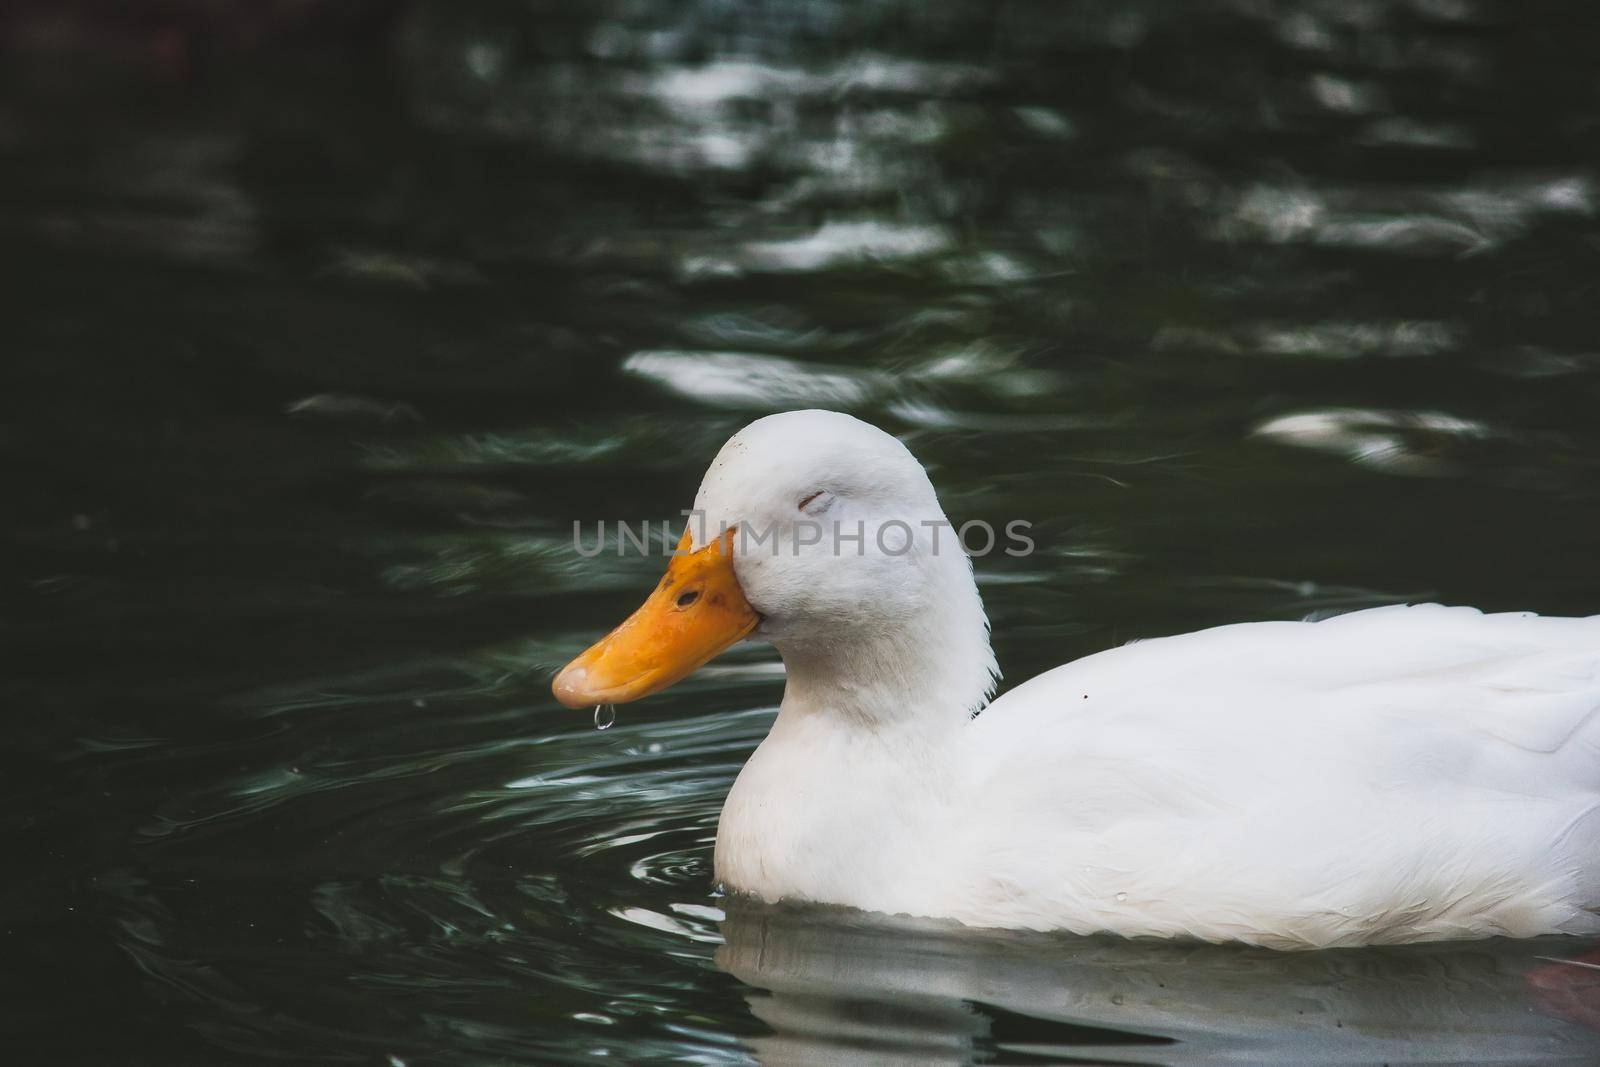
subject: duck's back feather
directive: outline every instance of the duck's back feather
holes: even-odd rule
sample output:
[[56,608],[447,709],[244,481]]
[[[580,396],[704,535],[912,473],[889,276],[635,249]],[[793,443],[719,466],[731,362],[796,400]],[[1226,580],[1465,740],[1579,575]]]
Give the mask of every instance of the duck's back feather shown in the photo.
[[1593,909],[1600,906],[1600,618],[1568,619],[1423,605],[1372,609],[1318,622],[1242,624],[1123,646],[1050,671],[1001,697],[965,730],[979,839],[967,842],[975,864],[961,917],[976,923],[1241,938],[1268,944],[1327,944],[1600,929]]

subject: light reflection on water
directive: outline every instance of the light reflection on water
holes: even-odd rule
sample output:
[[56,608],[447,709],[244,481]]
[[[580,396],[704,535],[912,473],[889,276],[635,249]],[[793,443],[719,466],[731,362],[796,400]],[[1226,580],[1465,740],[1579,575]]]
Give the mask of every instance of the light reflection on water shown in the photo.
[[1562,965],[1532,962],[1540,951],[1559,951],[1563,941],[1408,947],[1354,952],[1280,953],[1237,947],[970,931],[954,938],[933,924],[865,922],[859,918],[734,902],[722,927],[726,942],[717,952],[717,963],[763,993],[747,995],[752,1011],[775,1031],[750,1042],[762,1063],[928,1063],[1009,1062],[1392,1063],[1577,1062],[1594,1055],[1595,1039],[1553,1016],[1529,1018],[1530,991]]
[[548,678],[655,582],[660,559],[571,552],[572,521],[676,519],[720,442],[760,412],[810,404],[848,409],[898,432],[927,464],[953,518],[1033,521],[1034,556],[979,560],[978,572],[1009,681],[1134,637],[1423,598],[1574,614],[1600,607],[1592,533],[1600,525],[1593,52],[1600,41],[1579,4],[1541,14],[1466,2],[1126,4],[605,3],[585,10],[412,0],[375,31],[285,38],[169,70],[175,37],[108,37],[59,14],[7,38],[19,57],[0,108],[0,226],[16,306],[7,343],[19,404],[0,437],[15,466],[5,560],[13,747],[0,766],[16,797],[0,826],[19,865],[0,924],[19,975],[4,1028],[19,1050],[79,1061],[445,1063],[686,1060],[702,1062],[1282,1062],[1592,1061],[1599,1002],[1569,943],[1491,944],[1292,956],[1203,947],[958,932],[744,904],[712,896],[710,852],[722,796],[772,718],[782,672],[769,650],[743,647],[602,733],[549,699]]

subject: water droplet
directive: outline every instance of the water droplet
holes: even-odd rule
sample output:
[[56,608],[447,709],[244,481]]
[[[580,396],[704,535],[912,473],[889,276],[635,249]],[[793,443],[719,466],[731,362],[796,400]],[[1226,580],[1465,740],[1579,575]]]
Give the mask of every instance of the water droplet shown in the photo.
[[596,729],[602,731],[611,727],[616,722],[616,711],[614,705],[606,704],[597,704],[594,709],[594,725]]
[[1128,898],[1128,894],[1125,892],[1119,892],[1114,895],[1117,902],[1125,902]]

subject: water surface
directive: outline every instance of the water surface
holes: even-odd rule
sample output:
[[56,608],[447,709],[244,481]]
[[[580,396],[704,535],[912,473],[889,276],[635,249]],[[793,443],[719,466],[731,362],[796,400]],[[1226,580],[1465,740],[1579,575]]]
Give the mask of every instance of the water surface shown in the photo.
[[35,1062],[485,1064],[579,1062],[1593,1062],[1600,1002],[1581,944],[1497,942],[1284,956],[1236,948],[972,932],[730,902],[713,894],[710,854],[721,797],[775,713],[782,673],[769,649],[744,647],[600,733],[549,698],[550,673],[638,602],[662,561],[572,552],[572,521],[675,519],[721,440],[761,413],[808,405],[850,410],[898,434],[927,465],[953,519],[1032,520],[1035,554],[983,558],[977,568],[1007,683],[1135,637],[1422,599],[1574,615],[1600,610],[1594,531],[1600,527],[1596,19],[1587,6],[1423,2],[1050,3],[462,4],[419,0],[235,26],[224,4],[172,26],[26,6],[9,23],[0,112],[0,250],[7,303],[0,453],[8,473],[0,625],[7,657],[0,838],[13,862],[0,901],[5,1051]]

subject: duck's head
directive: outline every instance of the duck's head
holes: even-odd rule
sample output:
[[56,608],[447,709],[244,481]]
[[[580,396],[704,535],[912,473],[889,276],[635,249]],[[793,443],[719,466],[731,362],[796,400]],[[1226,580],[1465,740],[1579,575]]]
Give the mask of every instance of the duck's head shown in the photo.
[[573,708],[635,700],[673,684],[734,643],[751,636],[771,641],[783,656],[788,676],[787,699],[846,705],[878,719],[893,712],[877,705],[930,700],[969,712],[985,698],[995,674],[983,613],[967,557],[946,519],[925,470],[898,439],[864,422],[837,412],[807,410],[768,416],[745,427],[724,445],[704,476],[682,541],[659,585],[637,612],[558,673],[552,689],[560,702]]

